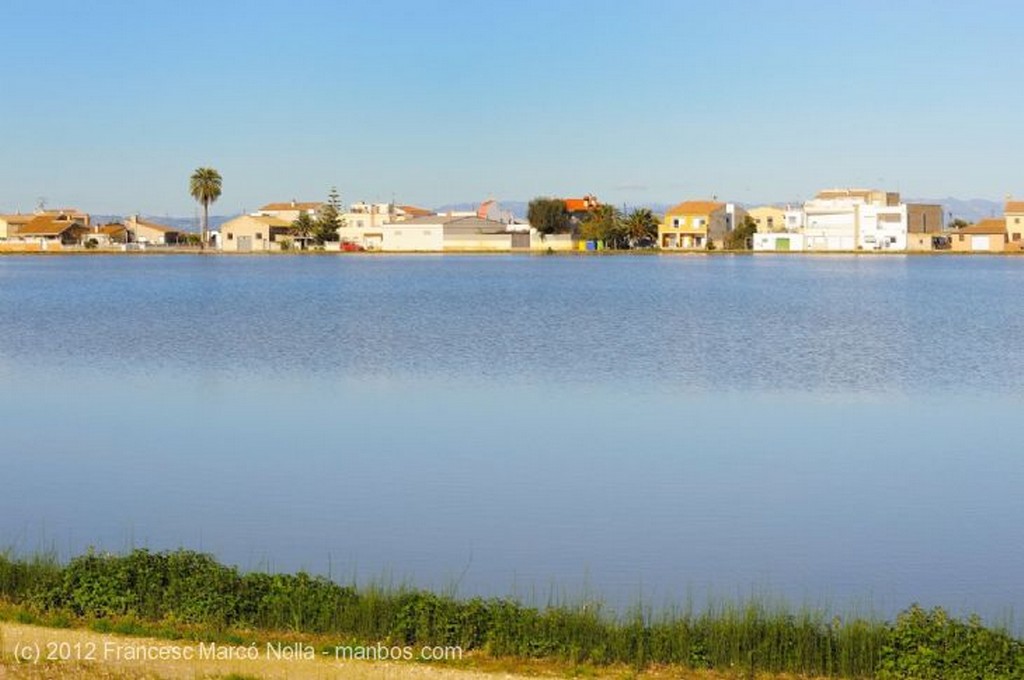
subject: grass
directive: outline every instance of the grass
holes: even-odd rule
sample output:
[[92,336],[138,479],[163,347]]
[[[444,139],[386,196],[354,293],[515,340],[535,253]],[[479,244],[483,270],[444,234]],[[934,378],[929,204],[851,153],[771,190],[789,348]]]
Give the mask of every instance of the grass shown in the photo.
[[244,573],[215,561],[211,556],[184,550],[165,552],[135,550],[121,555],[86,553],[62,565],[51,553],[24,558],[0,553],[0,598],[9,604],[0,608],[0,617],[53,626],[85,625],[97,631],[169,638],[241,642],[240,630],[327,636],[355,643],[454,646],[492,658],[553,660],[577,668],[620,666],[640,670],[658,665],[739,672],[750,677],[765,673],[895,680],[906,678],[1024,678],[1024,643],[1002,630],[983,627],[978,619],[959,621],[939,610],[908,609],[893,623],[867,618],[842,619],[825,611],[797,610],[760,600],[714,603],[702,611],[657,611],[641,606],[621,615],[608,612],[598,603],[553,603],[543,608],[528,607],[512,599],[459,598],[405,587],[344,585],[302,572],[294,574]]

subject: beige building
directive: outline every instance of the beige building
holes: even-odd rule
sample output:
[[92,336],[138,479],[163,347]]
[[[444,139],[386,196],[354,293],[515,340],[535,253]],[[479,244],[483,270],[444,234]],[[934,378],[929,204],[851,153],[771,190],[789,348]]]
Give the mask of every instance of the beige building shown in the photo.
[[132,242],[157,245],[173,245],[185,240],[185,235],[178,229],[147,220],[140,219],[137,215],[132,215],[125,222],[125,227],[130,236]]
[[36,217],[36,215],[30,214],[18,214],[0,215],[0,241],[11,239],[16,236],[20,228]]
[[[367,250],[389,252],[507,252],[513,250],[530,250],[532,242],[530,230],[526,225],[510,226],[504,223],[472,215],[428,215],[374,225],[367,220],[361,227],[355,219],[340,230],[343,240],[354,243]],[[552,248],[563,245],[554,239],[551,244]]]
[[292,222],[276,217],[260,215],[242,215],[222,224],[220,228],[220,247],[222,251],[243,253],[277,251],[282,250],[282,242],[293,242],[292,231]]
[[913,251],[925,251],[945,248],[948,242],[944,230],[944,214],[941,204],[925,204],[907,203],[906,207],[907,219],[907,249]]
[[56,215],[45,213],[37,215],[31,220],[20,227],[14,238],[19,241],[37,243],[46,248],[52,245],[59,246],[80,244],[89,231],[89,228],[77,219],[65,214]]
[[0,240],[14,239],[24,226],[39,217],[50,218],[60,222],[73,221],[84,227],[89,227],[91,223],[90,215],[74,208],[62,208],[51,210],[38,210],[30,214],[14,214],[0,215]]
[[951,234],[951,250],[955,252],[1004,252],[1008,241],[1005,219],[992,218],[982,220],[976,224],[965,227]]
[[786,231],[786,215],[783,209],[772,206],[761,206],[750,209],[748,212],[749,216],[754,220],[757,226],[757,233],[763,233],[782,232]]
[[129,242],[130,238],[129,232],[123,224],[115,223],[111,223],[99,226],[93,226],[85,240],[95,240],[99,246],[108,246],[114,244],[123,244]]
[[1009,242],[1009,249],[1014,250],[1024,250],[1024,201],[1014,201],[1010,200],[1005,204],[1004,215],[1006,230]]
[[454,218],[444,224],[444,251],[449,252],[465,251],[480,252],[505,252],[515,250],[529,250],[531,246],[531,230],[524,225],[513,225],[477,216]]

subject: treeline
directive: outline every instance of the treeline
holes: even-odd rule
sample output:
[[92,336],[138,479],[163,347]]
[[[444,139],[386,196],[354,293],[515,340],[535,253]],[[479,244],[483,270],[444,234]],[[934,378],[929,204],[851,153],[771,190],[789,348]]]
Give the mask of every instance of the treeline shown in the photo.
[[659,219],[647,208],[640,208],[624,213],[611,205],[603,204],[596,205],[582,215],[569,213],[563,199],[540,197],[530,202],[528,208],[528,222],[542,234],[572,233],[582,239],[590,241],[602,241],[608,248],[623,249],[652,246],[656,243]]
[[63,564],[48,556],[21,558],[0,554],[0,598],[24,611],[73,617],[85,622],[125,619],[198,625],[210,631],[239,630],[292,631],[398,644],[458,646],[499,657],[549,658],[576,664],[627,664],[636,668],[658,665],[859,678],[901,679],[1024,678],[1024,644],[1007,632],[983,626],[976,617],[962,622],[941,611],[910,607],[892,623],[860,618],[846,620],[818,611],[794,611],[757,601],[709,606],[704,612],[635,610],[625,615],[613,615],[594,602],[554,604],[544,608],[529,607],[510,599],[457,598],[414,589],[344,585],[302,572],[295,574],[244,573],[215,561],[211,556],[190,551],[156,552],[136,550],[124,555],[88,553]]

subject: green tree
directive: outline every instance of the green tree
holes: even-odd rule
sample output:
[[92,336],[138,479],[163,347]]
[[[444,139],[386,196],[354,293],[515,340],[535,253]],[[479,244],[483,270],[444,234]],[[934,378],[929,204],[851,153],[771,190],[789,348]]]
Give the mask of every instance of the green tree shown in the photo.
[[955,218],[950,225],[951,229],[959,230],[969,226],[968,222],[960,218]]
[[736,227],[726,235],[725,242],[725,248],[731,250],[745,250],[749,249],[751,240],[757,229],[756,221],[749,215],[745,215],[742,224]]
[[339,240],[338,230],[345,225],[342,216],[343,210],[340,197],[336,188],[332,187],[328,195],[328,200],[320,209],[313,234],[317,244],[321,245],[326,242]]
[[220,197],[222,190],[222,177],[217,170],[207,167],[200,167],[195,170],[190,179],[190,195],[203,206],[203,217],[200,238],[200,244],[204,249],[207,242],[209,205],[214,202]]
[[630,247],[636,247],[645,241],[655,241],[657,237],[659,221],[650,209],[644,208],[635,208],[624,219],[624,226]]
[[613,206],[607,204],[603,204],[598,206],[586,215],[580,225],[580,237],[586,240],[593,240],[604,241],[607,247],[615,248],[626,247],[626,232],[620,211]]
[[317,223],[308,211],[303,210],[293,222],[291,229],[292,234],[297,238],[301,240],[302,244],[306,244],[308,240],[314,233],[317,229]]
[[529,203],[527,219],[532,227],[542,234],[570,233],[571,229],[571,223],[565,206],[565,202],[561,199],[546,197],[537,197]]

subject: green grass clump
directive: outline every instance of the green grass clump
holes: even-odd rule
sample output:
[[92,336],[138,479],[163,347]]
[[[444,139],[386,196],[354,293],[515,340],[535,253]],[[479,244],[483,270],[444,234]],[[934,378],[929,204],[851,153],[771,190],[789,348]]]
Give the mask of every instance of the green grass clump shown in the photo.
[[1024,644],[1004,631],[984,627],[977,618],[959,622],[939,609],[927,612],[915,606],[900,615],[894,623],[865,618],[842,619],[817,610],[796,611],[762,601],[711,604],[705,611],[654,611],[640,606],[622,616],[608,612],[597,602],[530,607],[510,598],[468,599],[409,588],[373,584],[359,588],[302,572],[295,574],[243,573],[207,555],[185,550],[162,552],[135,550],[123,555],[84,553],[63,566],[50,555],[17,560],[8,553],[0,554],[0,598],[17,605],[15,617],[27,623],[70,626],[72,617],[101,632],[234,639],[238,630],[284,631],[336,636],[340,639],[406,645],[456,646],[494,656],[560,660],[576,667],[620,664],[642,669],[654,664],[736,671],[752,676],[763,672],[889,680],[944,678],[1024,678]]

